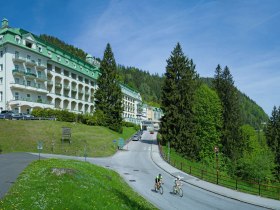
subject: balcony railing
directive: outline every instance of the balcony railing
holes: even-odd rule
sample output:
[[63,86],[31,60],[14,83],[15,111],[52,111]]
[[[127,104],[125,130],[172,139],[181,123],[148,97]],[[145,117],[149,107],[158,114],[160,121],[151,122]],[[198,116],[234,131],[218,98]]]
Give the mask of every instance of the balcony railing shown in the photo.
[[47,82],[47,86],[48,85],[52,86],[53,85],[53,81],[52,80],[48,80]]
[[35,73],[31,72],[26,72],[24,73],[26,77],[32,78],[36,78],[37,75]]
[[77,92],[77,88],[73,87],[72,87],[71,91],[73,92]]
[[26,65],[31,66],[36,66],[37,65],[35,61],[36,60],[26,59]]
[[15,98],[14,101],[21,101],[32,102],[46,104],[51,105],[55,105],[49,101],[40,99],[33,99],[29,97],[24,98],[22,97],[20,98]]
[[46,67],[44,64],[38,62],[37,66],[35,67],[39,70],[43,70],[47,68]]
[[64,85],[64,89],[66,90],[70,90],[70,86],[68,85]]
[[23,71],[25,70],[15,69],[13,70],[12,71],[13,75],[23,76],[25,72]]
[[38,75],[37,80],[44,81],[48,80],[46,79],[48,78],[44,75]]
[[17,54],[15,54],[12,59],[14,62],[18,62],[22,63],[25,62],[25,58],[22,57]]
[[55,84],[56,89],[57,88],[61,88],[62,86],[62,84],[57,82]]

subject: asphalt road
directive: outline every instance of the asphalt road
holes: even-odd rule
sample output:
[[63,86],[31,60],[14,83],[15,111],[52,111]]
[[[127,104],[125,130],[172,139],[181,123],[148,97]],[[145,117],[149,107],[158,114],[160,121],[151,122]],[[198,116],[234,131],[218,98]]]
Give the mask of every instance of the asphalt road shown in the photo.
[[[110,168],[116,171],[140,194],[159,208],[168,210],[175,209],[197,209],[201,210],[206,209],[224,209],[222,210],[230,209],[239,210],[258,209],[262,209],[262,208],[235,200],[218,195],[187,184],[183,185],[184,196],[180,197],[172,193],[172,189],[174,181],[174,177],[164,171],[154,164],[151,158],[151,144],[155,143],[156,134],[151,134],[148,132],[144,132],[141,141],[132,141],[124,147],[125,151],[120,151],[114,156],[107,158],[98,158],[90,159],[89,161],[96,164]],[[163,195],[154,191],[154,181],[157,174],[163,174],[163,179],[164,183],[163,187],[164,191]],[[184,177],[186,180],[192,177]]]
[[18,176],[28,164],[30,164],[33,160],[37,160],[38,156],[33,155],[26,153],[11,153],[7,154],[0,154],[0,199],[7,193],[9,189],[16,180]]

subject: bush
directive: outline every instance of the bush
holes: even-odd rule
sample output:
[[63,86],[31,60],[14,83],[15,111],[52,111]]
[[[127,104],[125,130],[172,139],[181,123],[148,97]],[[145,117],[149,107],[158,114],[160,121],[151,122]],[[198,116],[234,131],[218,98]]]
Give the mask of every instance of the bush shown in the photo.
[[0,144],[0,154],[1,154],[3,150],[2,151],[2,146]]
[[122,133],[123,131],[122,125],[118,124],[113,124],[109,126],[109,130],[110,129],[119,133]]

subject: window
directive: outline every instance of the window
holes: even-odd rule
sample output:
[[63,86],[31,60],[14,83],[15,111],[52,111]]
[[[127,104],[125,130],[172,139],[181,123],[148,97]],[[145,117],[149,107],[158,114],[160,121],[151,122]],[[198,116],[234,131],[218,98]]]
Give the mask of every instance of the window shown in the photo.
[[57,61],[60,62],[61,61],[61,57],[59,56],[57,56]]
[[15,78],[15,83],[18,84],[19,84],[19,78]]
[[29,68],[27,68],[27,73],[31,73],[31,69]]
[[3,77],[0,77],[0,84],[4,83],[3,82]]
[[37,84],[37,87],[40,89],[41,88],[41,84]]
[[42,74],[42,72],[40,71],[38,71],[38,77],[41,78]]
[[19,65],[15,65],[15,70],[19,70]]
[[0,101],[2,101],[3,94],[1,90],[0,93]]
[[67,59],[66,62],[67,66],[69,63],[69,61]]
[[0,51],[0,58],[4,57],[3,56],[3,51]]
[[43,50],[41,46],[38,46],[38,51],[42,53]]
[[30,94],[27,94],[27,98],[30,98]]
[[3,39],[3,35],[0,35],[0,43]]
[[[31,81],[27,81],[27,86],[31,86]],[[28,94],[27,93],[27,95],[28,95]]]
[[0,71],[3,71],[3,64],[0,64]]
[[15,100],[18,100],[19,98],[19,93],[17,92],[15,92]]
[[31,56],[29,55],[27,55],[27,60],[31,60]]
[[38,59],[38,65],[41,66],[41,59]]
[[15,36],[15,39],[16,43],[20,44],[21,40],[19,36]]
[[15,58],[19,58],[19,52],[17,51],[15,51]]
[[48,56],[51,57],[52,57],[52,54],[49,50],[48,52]]
[[28,42],[27,40],[26,43],[26,47],[31,48],[32,48],[32,43]]

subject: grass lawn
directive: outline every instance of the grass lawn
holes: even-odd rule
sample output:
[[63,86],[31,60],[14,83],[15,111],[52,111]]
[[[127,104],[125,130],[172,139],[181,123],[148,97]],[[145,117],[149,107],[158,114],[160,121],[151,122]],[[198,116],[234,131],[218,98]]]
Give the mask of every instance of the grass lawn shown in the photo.
[[153,205],[148,202],[131,189],[125,181],[114,171],[99,167],[86,162],[69,160],[47,159],[48,160],[35,161],[28,166],[21,174],[6,196],[0,202],[0,210],[17,209],[25,210],[34,209],[71,209],[75,210],[100,209],[108,209],[112,210],[119,209],[156,209]]
[[[42,153],[49,153],[70,155],[79,156],[84,156],[85,144],[86,146],[87,155],[91,157],[106,156],[112,155],[116,150],[116,145],[113,144],[113,140],[120,138],[128,139],[136,132],[134,128],[130,127],[124,127],[124,131],[122,135],[104,127],[96,126],[90,126],[82,124],[55,121],[35,120],[25,121],[27,120],[0,120],[0,147],[3,153],[16,152],[37,152],[37,141],[43,141],[43,149]],[[72,134],[72,143],[70,144],[67,142],[61,143],[62,127],[70,127]]]

